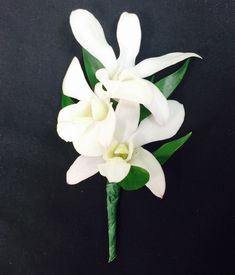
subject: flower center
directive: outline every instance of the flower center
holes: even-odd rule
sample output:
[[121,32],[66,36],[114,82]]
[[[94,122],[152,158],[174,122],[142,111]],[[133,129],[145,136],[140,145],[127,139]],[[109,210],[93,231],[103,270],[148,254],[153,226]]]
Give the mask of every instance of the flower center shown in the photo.
[[129,149],[127,145],[122,143],[120,144],[116,147],[116,148],[113,153],[115,157],[120,157],[124,159],[125,161],[127,158],[129,153]]
[[109,148],[108,148],[103,157],[105,160],[109,160],[116,157],[121,158],[126,161],[129,161],[131,158],[133,151],[133,144],[131,143],[119,143],[116,141],[114,141]]

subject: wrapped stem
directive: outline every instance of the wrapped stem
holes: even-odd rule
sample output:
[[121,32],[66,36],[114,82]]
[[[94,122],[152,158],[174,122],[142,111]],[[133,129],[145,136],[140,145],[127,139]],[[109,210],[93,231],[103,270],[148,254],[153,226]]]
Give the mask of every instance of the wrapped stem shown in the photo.
[[117,220],[117,208],[120,195],[120,187],[118,184],[112,183],[107,183],[106,188],[106,199],[107,205],[108,225],[108,230],[109,250],[109,258],[108,262],[112,262],[116,257],[117,254],[116,249],[116,240]]

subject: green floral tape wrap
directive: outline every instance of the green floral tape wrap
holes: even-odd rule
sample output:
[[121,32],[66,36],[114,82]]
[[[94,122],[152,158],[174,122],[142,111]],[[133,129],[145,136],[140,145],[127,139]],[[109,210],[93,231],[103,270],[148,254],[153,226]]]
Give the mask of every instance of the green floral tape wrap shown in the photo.
[[118,184],[112,183],[107,183],[106,188],[107,213],[108,217],[108,229],[109,249],[109,262],[111,262],[115,259],[117,255],[116,248],[116,239],[117,219],[117,207],[119,199],[120,193],[120,187]]

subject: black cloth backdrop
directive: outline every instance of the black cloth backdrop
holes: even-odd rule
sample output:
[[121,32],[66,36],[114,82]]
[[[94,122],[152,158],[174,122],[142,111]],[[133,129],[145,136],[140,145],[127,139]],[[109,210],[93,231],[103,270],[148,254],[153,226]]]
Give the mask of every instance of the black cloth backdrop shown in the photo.
[[[234,164],[234,135],[235,101],[234,68],[232,64],[234,57],[234,1],[224,0],[131,0],[122,1],[40,0],[0,0],[0,145],[0,275],[67,275],[106,274],[213,275],[235,274],[232,262],[234,231],[232,224],[234,217],[234,178],[232,168]],[[61,84],[66,69],[74,55],[81,57],[81,48],[75,40],[69,27],[69,13],[76,8],[84,8],[93,12],[103,25],[107,38],[118,53],[116,38],[116,24],[122,11],[137,12],[141,21],[143,36],[141,51],[137,60],[176,51],[193,51],[203,56],[204,60],[193,59],[185,79],[171,97],[185,104],[186,118],[177,138],[193,130],[192,138],[164,167],[167,183],[167,189],[163,201],[155,197],[146,188],[133,192],[123,192],[119,208],[118,257],[112,264],[107,264],[107,224],[105,198],[105,179],[97,175],[75,186],[68,186],[65,181],[66,171],[78,155],[72,146],[59,139],[56,132],[57,115],[60,108]],[[175,66],[157,74],[159,78],[174,70]],[[146,146],[151,150],[157,148],[161,143]]]

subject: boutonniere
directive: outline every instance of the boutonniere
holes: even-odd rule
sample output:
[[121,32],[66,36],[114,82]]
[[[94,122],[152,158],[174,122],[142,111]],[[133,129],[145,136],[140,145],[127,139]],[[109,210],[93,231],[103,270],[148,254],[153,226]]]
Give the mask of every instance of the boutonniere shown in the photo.
[[[103,29],[97,19],[89,11],[78,9],[71,13],[70,22],[73,33],[76,39],[83,48],[83,60],[85,68],[85,75],[82,69],[79,60],[74,57],[64,77],[62,88],[62,108],[58,115],[57,132],[62,139],[68,142],[72,142],[76,151],[80,154],[68,170],[66,178],[68,184],[76,184],[98,173],[106,178],[107,212],[108,218],[109,254],[109,263],[116,257],[116,213],[121,190],[136,190],[145,186],[157,197],[162,198],[165,191],[165,177],[162,166],[191,136],[191,132],[179,139],[168,142],[152,153],[141,147],[146,144],[171,138],[178,132],[184,120],[185,114],[184,106],[176,100],[167,100],[182,80],[188,68],[190,57],[201,57],[194,53],[185,53],[179,52],[171,53],[158,57],[148,58],[135,65],[135,59],[139,52],[141,39],[141,29],[139,20],[136,14],[124,12],[120,17],[117,28],[117,38],[120,50],[119,58],[115,56],[113,49],[106,40]],[[154,75],[161,70],[184,60],[187,61],[175,72],[156,82],[145,79]]]

